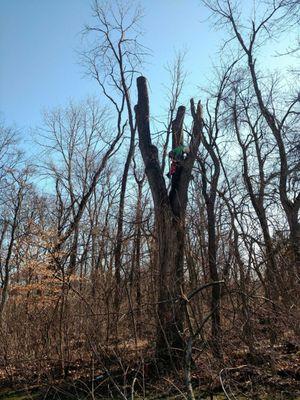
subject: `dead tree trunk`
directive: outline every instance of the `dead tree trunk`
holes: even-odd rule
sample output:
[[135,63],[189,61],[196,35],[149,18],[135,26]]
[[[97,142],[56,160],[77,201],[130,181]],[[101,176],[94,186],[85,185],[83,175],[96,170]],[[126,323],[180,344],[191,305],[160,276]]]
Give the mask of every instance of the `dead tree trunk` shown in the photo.
[[[191,107],[194,123],[190,147],[190,152],[185,159],[181,161],[172,177],[171,188],[169,194],[158,158],[158,150],[152,143],[151,139],[149,119],[149,101],[145,77],[139,77],[137,81],[138,95],[138,103],[136,107],[136,114],[139,137],[139,145],[144,163],[146,173],[153,197],[159,254],[158,306],[157,311],[157,332],[156,353],[158,360],[163,365],[174,366],[182,364],[184,346],[182,335],[184,316],[184,310],[179,300],[183,289],[184,278],[183,274],[185,231],[185,219],[188,197],[187,193],[192,170],[200,143],[203,124],[202,117],[202,109],[199,102],[196,111],[193,100],[191,100]],[[183,123],[185,112],[185,107],[179,107],[172,125],[173,137],[177,144],[182,136]]]

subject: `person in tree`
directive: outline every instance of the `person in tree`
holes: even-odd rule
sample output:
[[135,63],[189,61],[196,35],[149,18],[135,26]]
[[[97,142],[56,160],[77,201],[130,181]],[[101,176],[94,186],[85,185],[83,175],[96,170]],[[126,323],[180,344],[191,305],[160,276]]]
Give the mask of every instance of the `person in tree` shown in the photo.
[[176,147],[171,151],[169,153],[170,165],[170,169],[168,173],[167,172],[167,177],[170,179],[175,172],[176,172],[177,168],[180,164],[180,162],[184,160],[186,156],[189,152],[190,151],[188,146],[183,146],[185,145],[181,144],[180,145]]

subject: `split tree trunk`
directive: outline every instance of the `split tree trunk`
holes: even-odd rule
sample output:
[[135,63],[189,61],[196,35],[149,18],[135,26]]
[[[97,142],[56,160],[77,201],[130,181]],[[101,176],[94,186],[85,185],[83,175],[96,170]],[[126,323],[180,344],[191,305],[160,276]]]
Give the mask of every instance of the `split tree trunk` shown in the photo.
[[[138,103],[136,107],[136,114],[139,137],[139,145],[144,163],[146,173],[151,190],[155,209],[155,219],[159,253],[158,307],[157,308],[157,330],[156,353],[159,363],[170,368],[182,364],[183,360],[184,343],[182,337],[184,318],[184,310],[180,301],[181,294],[183,290],[184,278],[183,273],[185,234],[185,218],[188,199],[187,195],[192,169],[200,143],[203,124],[200,103],[195,111],[194,101],[190,101],[194,121],[193,132],[190,144],[190,152],[186,159],[181,161],[172,177],[171,188],[169,194],[159,161],[157,148],[152,144],[150,131],[149,116],[149,100],[145,77],[139,77],[137,81],[138,95]],[[185,107],[178,107],[177,115],[172,124],[173,138],[173,143],[179,143],[182,135]]]

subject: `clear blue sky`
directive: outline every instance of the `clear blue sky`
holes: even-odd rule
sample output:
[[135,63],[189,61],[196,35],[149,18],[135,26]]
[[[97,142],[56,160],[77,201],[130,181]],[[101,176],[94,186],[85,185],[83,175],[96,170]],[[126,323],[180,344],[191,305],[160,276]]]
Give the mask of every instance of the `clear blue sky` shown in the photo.
[[[39,124],[41,109],[65,104],[69,98],[81,99],[88,95],[98,94],[97,84],[83,77],[82,68],[77,64],[78,59],[75,50],[79,46],[81,38],[79,34],[84,24],[90,20],[90,0],[1,0],[0,5],[0,109],[8,125],[15,123],[21,129]],[[165,65],[173,59],[176,50],[186,48],[190,51],[187,56],[187,70],[191,73],[188,81],[198,83],[203,82],[203,75],[207,73],[210,63],[209,57],[214,57],[217,43],[216,34],[209,30],[209,23],[200,23],[207,15],[198,0],[143,0],[142,4],[145,10],[144,28],[145,32],[143,43],[153,51],[153,57],[149,58],[144,74],[149,78],[153,100],[157,99],[157,91],[164,91],[162,84],[166,76]]]
[[[0,0],[0,110],[8,126],[14,124],[26,134],[29,128],[40,124],[42,109],[63,105],[71,98],[80,100],[89,95],[96,95],[99,90],[97,85],[83,76],[82,67],[77,63],[78,57],[75,51],[79,46],[81,38],[79,32],[90,19],[90,0]],[[166,77],[165,65],[173,60],[176,49],[188,48],[186,66],[189,73],[187,92],[192,96],[199,96],[197,86],[204,83],[209,76],[212,62],[218,63],[217,51],[221,40],[221,33],[215,33],[210,27],[210,23],[204,20],[209,16],[199,0],[141,0],[145,11],[145,18],[143,24],[145,31],[143,43],[154,52],[143,72],[148,77],[151,87],[151,100],[156,106],[156,113],[163,94],[163,84]]]

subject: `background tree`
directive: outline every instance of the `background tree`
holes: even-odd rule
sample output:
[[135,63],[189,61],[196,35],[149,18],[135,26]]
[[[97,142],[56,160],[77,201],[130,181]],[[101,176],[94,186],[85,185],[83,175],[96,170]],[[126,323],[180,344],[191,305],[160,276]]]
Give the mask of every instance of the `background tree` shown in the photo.
[[298,0],[288,2],[280,0],[275,2],[268,2],[258,10],[254,10],[253,16],[246,26],[244,20],[236,5],[230,0],[220,2],[204,2],[221,23],[229,29],[231,36],[239,46],[240,51],[244,54],[251,84],[256,100],[257,105],[268,127],[276,142],[280,166],[278,188],[281,203],[286,215],[287,221],[289,225],[291,242],[294,253],[294,260],[297,270],[299,266],[299,245],[300,241],[299,226],[299,218],[300,196],[298,190],[293,186],[292,191],[290,183],[293,179],[295,168],[299,171],[299,165],[289,164],[288,154],[292,151],[290,147],[290,138],[295,136],[290,124],[298,123],[299,115],[295,108],[299,100],[299,93],[287,93],[276,94],[278,82],[268,82],[262,78],[262,73],[257,61],[256,53],[270,37],[278,36],[291,27],[299,21],[299,10],[300,4]]
[[85,27],[85,34],[94,34],[95,43],[91,44],[89,50],[83,53],[84,61],[89,73],[98,83],[102,91],[115,111],[118,119],[119,128],[128,124],[130,138],[122,175],[117,226],[118,228],[115,251],[115,276],[116,280],[115,297],[115,305],[118,310],[121,295],[122,253],[124,214],[127,183],[130,167],[134,153],[136,128],[134,120],[134,115],[131,97],[131,89],[134,78],[138,71],[146,54],[146,48],[139,42],[140,30],[140,22],[142,18],[142,11],[138,5],[118,2],[114,5],[95,0],[92,7],[96,25]]

